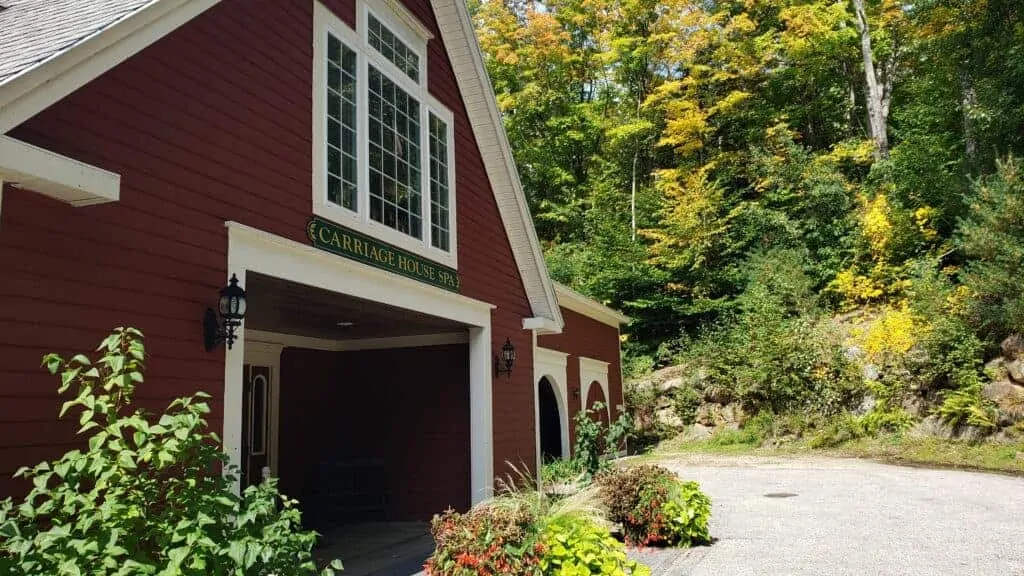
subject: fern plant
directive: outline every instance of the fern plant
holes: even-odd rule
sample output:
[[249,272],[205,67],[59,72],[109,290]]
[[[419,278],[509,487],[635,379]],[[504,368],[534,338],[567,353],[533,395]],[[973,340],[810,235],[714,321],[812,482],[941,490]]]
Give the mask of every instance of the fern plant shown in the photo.
[[945,423],[955,427],[966,426],[973,426],[985,430],[991,430],[997,427],[997,414],[994,404],[982,397],[980,384],[951,391],[947,393],[941,405],[937,408],[936,412]]

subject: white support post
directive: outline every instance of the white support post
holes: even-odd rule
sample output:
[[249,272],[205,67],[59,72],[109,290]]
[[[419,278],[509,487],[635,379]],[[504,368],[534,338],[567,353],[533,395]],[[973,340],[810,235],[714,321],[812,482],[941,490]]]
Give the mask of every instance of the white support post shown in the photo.
[[[230,350],[224,343],[225,355],[224,410],[223,427],[223,444],[230,466],[241,468],[242,464],[241,452],[242,440],[244,362],[245,356],[245,320],[236,330],[236,339]],[[229,277],[231,272],[235,272],[239,276],[240,284],[244,287],[246,283],[246,269],[232,267],[232,254],[229,247],[228,265]],[[241,487],[240,483],[236,481],[234,488],[236,492],[240,492]]]
[[489,323],[484,327],[470,327],[470,426],[471,448],[471,504],[476,504],[493,496],[493,450],[492,387],[493,383],[491,351],[491,329]]

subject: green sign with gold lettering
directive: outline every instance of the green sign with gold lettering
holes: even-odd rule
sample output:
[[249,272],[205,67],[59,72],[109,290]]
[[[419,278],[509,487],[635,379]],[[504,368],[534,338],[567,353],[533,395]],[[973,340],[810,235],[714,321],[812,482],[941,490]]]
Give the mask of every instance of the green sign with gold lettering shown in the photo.
[[307,235],[316,248],[439,287],[454,292],[459,292],[460,283],[457,271],[377,240],[314,216],[307,225]]

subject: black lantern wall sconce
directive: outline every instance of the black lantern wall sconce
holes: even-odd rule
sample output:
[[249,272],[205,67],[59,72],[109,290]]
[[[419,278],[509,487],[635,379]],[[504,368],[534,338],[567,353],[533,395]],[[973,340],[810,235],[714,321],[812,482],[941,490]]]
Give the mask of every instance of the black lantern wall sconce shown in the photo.
[[205,347],[208,352],[214,350],[221,342],[226,343],[227,348],[231,349],[236,338],[235,331],[245,316],[246,310],[246,294],[244,289],[239,286],[236,275],[232,274],[228,286],[221,288],[218,305],[219,318],[223,321],[223,326],[218,319],[218,313],[211,308],[206,309],[203,322]]
[[514,347],[508,338],[502,347],[499,355],[495,356],[495,375],[506,374],[510,380],[512,369],[516,359],[516,352]]

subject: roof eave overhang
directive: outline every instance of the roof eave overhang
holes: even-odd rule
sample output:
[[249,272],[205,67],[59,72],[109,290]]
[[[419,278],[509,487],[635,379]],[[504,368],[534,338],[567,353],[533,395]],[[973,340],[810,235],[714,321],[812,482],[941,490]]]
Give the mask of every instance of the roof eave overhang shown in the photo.
[[179,27],[219,2],[219,0],[155,0],[144,7],[27,69],[5,80],[0,86],[0,134],[4,134]]
[[555,283],[555,288],[559,301],[560,306],[597,321],[617,328],[630,322],[630,318],[615,310],[581,294],[559,283]]

